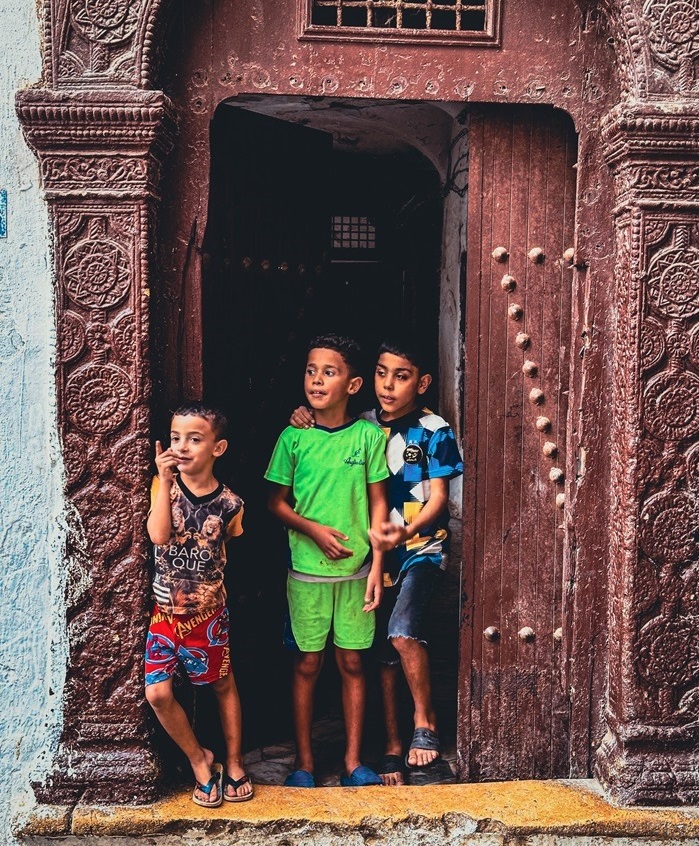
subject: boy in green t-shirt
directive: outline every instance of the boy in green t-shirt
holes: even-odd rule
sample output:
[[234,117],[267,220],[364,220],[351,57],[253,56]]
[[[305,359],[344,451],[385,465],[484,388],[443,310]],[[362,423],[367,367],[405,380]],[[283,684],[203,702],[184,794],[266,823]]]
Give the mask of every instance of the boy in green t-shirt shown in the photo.
[[297,752],[295,769],[285,781],[286,786],[315,787],[311,737],[314,690],[321,669],[327,637],[332,628],[337,663],[340,672],[346,733],[345,772],[340,779],[343,786],[381,785],[379,776],[359,761],[365,705],[365,681],[361,652],[371,646],[375,629],[374,612],[380,602],[383,588],[382,553],[372,550],[368,537],[370,527],[377,531],[388,515],[384,481],[388,478],[384,433],[367,421],[350,418],[347,411],[348,398],[359,390],[363,381],[357,374],[358,345],[351,339],[326,334],[311,341],[303,384],[307,399],[314,411],[316,424],[312,429],[285,428],[277,443],[264,478],[275,484],[268,506],[289,530],[291,561],[287,591],[292,632],[299,649],[295,659],[292,687]]

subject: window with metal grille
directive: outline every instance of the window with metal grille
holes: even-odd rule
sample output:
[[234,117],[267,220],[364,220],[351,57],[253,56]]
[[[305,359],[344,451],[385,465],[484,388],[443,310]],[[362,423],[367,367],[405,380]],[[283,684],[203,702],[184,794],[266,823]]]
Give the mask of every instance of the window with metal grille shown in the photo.
[[365,40],[388,37],[402,41],[412,41],[426,38],[442,42],[470,40],[479,44],[498,44],[500,0],[305,0],[307,8],[306,24],[301,37],[329,37]]
[[376,233],[375,226],[369,218],[364,216],[349,216],[337,215],[332,217],[332,243],[333,249],[350,250],[357,250],[376,249]]

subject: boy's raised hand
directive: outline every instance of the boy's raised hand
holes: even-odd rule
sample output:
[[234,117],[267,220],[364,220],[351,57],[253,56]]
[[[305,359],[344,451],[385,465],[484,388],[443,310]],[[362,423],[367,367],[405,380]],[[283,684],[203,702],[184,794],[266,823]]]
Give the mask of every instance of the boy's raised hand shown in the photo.
[[369,536],[372,547],[377,551],[384,552],[394,549],[406,540],[408,536],[407,530],[403,526],[397,525],[391,522],[382,522],[379,530],[369,529]]
[[304,406],[300,406],[292,412],[289,422],[292,427],[303,429],[308,429],[314,427],[315,421],[311,410]]
[[155,460],[156,466],[158,470],[158,476],[162,482],[173,482],[175,477],[173,470],[176,466],[178,462],[178,458],[174,454],[171,448],[164,450],[160,441],[156,441],[155,448],[156,455]]
[[331,527],[316,523],[311,533],[309,531],[309,536],[329,560],[339,560],[353,556],[353,551],[340,544],[339,540],[349,540],[349,538],[341,532]]

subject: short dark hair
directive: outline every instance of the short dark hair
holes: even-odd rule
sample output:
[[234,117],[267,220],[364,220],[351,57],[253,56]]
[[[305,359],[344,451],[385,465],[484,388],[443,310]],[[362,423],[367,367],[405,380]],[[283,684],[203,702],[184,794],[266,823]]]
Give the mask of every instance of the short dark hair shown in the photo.
[[362,352],[358,343],[354,340],[350,338],[332,333],[318,335],[312,339],[308,347],[308,353],[313,349],[329,349],[338,352],[348,367],[352,377],[356,376],[360,373],[362,362]]
[[396,336],[385,339],[380,346],[377,353],[377,358],[386,353],[401,357],[407,359],[418,371],[420,375],[431,373],[431,363],[428,357],[423,350],[418,347],[410,339]]
[[195,416],[202,417],[210,423],[217,441],[226,438],[228,429],[228,421],[224,414],[218,409],[203,402],[197,401],[185,402],[176,409],[175,409],[172,416]]

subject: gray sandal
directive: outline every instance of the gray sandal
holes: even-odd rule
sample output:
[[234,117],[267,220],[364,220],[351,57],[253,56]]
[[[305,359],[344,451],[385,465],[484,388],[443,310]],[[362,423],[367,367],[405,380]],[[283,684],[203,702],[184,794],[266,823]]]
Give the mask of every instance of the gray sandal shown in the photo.
[[[421,727],[415,729],[409,750],[417,749],[431,751],[436,751],[439,757],[441,750],[441,746],[438,735],[435,731],[425,727]],[[405,761],[406,767],[413,769],[419,768],[415,765],[411,765],[408,760],[408,755],[406,755]]]

